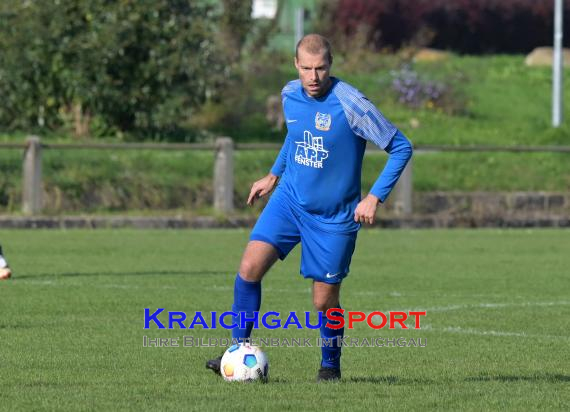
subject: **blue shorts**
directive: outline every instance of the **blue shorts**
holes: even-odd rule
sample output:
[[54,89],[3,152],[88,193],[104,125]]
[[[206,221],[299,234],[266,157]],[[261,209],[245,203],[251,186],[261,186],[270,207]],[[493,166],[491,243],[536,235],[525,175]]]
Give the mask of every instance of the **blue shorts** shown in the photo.
[[268,243],[275,247],[279,254],[279,258],[283,260],[300,241],[302,249],[300,272],[304,278],[310,278],[316,281],[332,284],[340,283],[348,274],[351,260],[355,247],[357,232],[332,233],[324,230],[315,220],[293,208],[283,196],[286,196],[277,189],[265,207],[250,235],[250,240],[261,241]]

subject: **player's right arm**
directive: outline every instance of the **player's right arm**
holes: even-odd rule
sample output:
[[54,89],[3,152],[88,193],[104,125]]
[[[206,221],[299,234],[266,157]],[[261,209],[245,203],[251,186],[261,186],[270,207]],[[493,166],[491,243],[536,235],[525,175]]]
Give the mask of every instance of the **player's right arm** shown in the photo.
[[256,198],[262,197],[270,193],[275,187],[279,179],[285,170],[287,160],[289,144],[289,135],[287,135],[284,143],[271,169],[270,173],[253,184],[248,199],[247,204],[252,206]]
[[[251,188],[247,203],[249,206],[254,205],[255,199],[268,195],[275,187],[279,179],[285,170],[286,166],[290,141],[289,134],[287,134],[283,145],[273,165],[269,174],[254,183]],[[291,84],[294,82],[291,82],[285,86],[282,91],[282,105],[285,118],[287,118],[285,107],[285,103],[287,99],[287,93],[291,91]]]
[[255,199],[268,195],[275,187],[279,179],[285,170],[289,144],[289,136],[287,136],[284,143],[273,165],[269,174],[254,183],[251,188],[247,203],[249,206],[254,205]]
[[277,184],[279,177],[271,173],[267,175],[253,184],[248,197],[247,204],[251,206],[253,205],[256,199],[265,196],[271,192]]
[[277,177],[281,177],[281,176],[285,170],[287,160],[289,144],[289,135],[287,135],[284,142],[282,147],[271,169],[270,173]]

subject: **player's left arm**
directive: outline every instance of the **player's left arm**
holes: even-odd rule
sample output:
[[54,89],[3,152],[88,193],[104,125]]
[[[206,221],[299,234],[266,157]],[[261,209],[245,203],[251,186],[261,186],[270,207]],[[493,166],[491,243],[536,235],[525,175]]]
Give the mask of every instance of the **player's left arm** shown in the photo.
[[380,148],[388,152],[389,156],[387,163],[367,196],[357,205],[354,215],[354,221],[364,223],[374,223],[376,211],[379,203],[385,201],[404,169],[412,154],[412,146],[409,141],[361,92],[341,81],[336,88],[335,92],[343,108],[347,120],[354,134],[359,137],[373,143]]
[[386,200],[399,178],[412,155],[412,145],[402,132],[397,129],[389,144],[383,149],[388,153],[389,157],[383,170],[372,187],[369,194],[358,204],[355,211],[354,220],[358,222],[374,224],[376,211],[379,203]]

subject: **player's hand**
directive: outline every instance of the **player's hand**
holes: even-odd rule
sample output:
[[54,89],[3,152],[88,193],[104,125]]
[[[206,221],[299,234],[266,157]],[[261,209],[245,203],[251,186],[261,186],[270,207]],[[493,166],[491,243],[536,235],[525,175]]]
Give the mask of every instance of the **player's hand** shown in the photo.
[[371,194],[369,194],[357,205],[354,216],[354,221],[358,223],[366,223],[373,224],[375,221],[375,216],[379,200],[377,197]]
[[270,174],[255,182],[252,186],[247,202],[248,205],[252,206],[256,199],[267,195],[273,190],[277,183],[278,177],[270,173]]

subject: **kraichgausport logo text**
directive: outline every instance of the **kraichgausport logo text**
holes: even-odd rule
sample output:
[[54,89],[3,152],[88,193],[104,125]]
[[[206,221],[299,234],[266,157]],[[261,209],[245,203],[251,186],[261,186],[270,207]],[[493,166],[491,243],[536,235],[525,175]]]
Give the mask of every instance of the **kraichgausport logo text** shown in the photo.
[[161,320],[157,317],[164,312],[165,308],[158,308],[153,313],[150,309],[144,308],[144,329],[150,329],[153,323],[159,329],[214,329],[221,328],[226,329],[245,328],[247,323],[252,322],[254,329],[259,329],[260,325],[267,329],[290,328],[305,329],[319,329],[326,320],[325,327],[332,329],[340,329],[346,326],[352,330],[356,323],[366,322],[371,329],[381,329],[387,326],[390,329],[409,329],[405,322],[412,319],[414,323],[412,329],[420,329],[420,320],[422,316],[426,316],[426,311],[391,311],[387,313],[376,311],[367,313],[360,311],[347,311],[335,307],[324,312],[316,312],[317,319],[311,323],[311,312],[302,312],[300,317],[295,311],[281,313],[273,311],[262,313],[258,311],[250,313],[229,311],[223,312],[205,312],[199,311],[187,313],[180,311],[169,311],[165,313],[167,320]]

